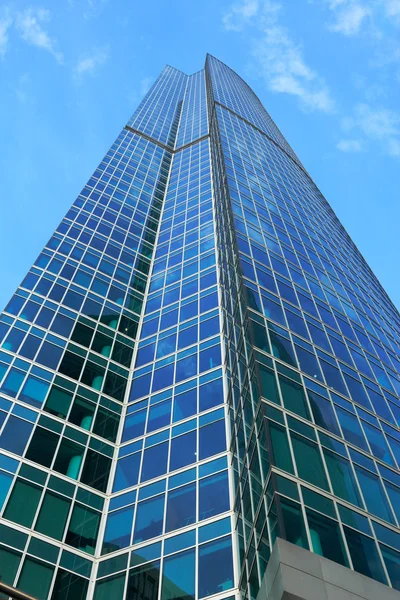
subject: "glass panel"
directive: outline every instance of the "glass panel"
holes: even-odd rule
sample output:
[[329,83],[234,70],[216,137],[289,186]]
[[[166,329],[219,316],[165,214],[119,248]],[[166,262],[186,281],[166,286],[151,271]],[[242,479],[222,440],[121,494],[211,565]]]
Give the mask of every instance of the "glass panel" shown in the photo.
[[324,449],[324,455],[330,477],[333,490],[335,495],[362,508],[363,508],[361,499],[349,461],[329,451]]
[[66,538],[66,543],[85,552],[93,554],[95,549],[97,537],[100,518],[99,514],[81,505],[76,504],[73,511]]
[[310,549],[309,548],[303,516],[300,505],[285,498],[279,496],[281,510],[283,519],[284,531],[284,538],[288,541],[306,549]]
[[159,560],[131,570],[129,574],[128,583],[128,587],[126,596],[126,600],[157,600],[158,596],[160,572],[160,565]]
[[360,485],[368,511],[394,524],[394,519],[393,517],[381,483],[377,476],[362,468],[355,466],[355,468]]
[[291,433],[294,454],[298,470],[299,477],[319,487],[329,491],[329,489],[323,465],[318,446],[312,442],[295,434]]
[[121,574],[101,581],[96,584],[94,596],[94,600],[122,600],[124,591],[125,581],[125,574]]
[[132,505],[131,507],[111,513],[108,517],[103,541],[102,554],[106,554],[125,547],[129,545],[131,534],[134,508]]
[[171,531],[188,525],[196,521],[196,484],[194,483],[181,487],[171,491],[168,494],[166,521],[166,531]]
[[88,580],[85,579],[75,574],[59,569],[57,575],[52,595],[50,600],[86,600],[88,585]]
[[233,566],[231,537],[227,537],[199,546],[198,587],[198,594],[200,598],[213,594],[223,592],[233,587]]
[[163,527],[164,505],[164,495],[139,503],[137,509],[134,534],[134,543],[136,543],[160,535],[162,532]]
[[35,530],[39,532],[61,541],[63,534],[71,503],[71,502],[59,496],[49,492],[46,492],[39,514],[38,519],[36,523]]
[[341,564],[345,566],[349,566],[346,555],[340,529],[337,522],[309,509],[306,509],[307,516],[313,550],[317,554]]
[[0,581],[8,585],[13,585],[16,573],[18,569],[20,561],[21,556],[19,553],[15,552],[10,549],[6,549],[2,546],[0,546]]
[[195,597],[195,550],[191,550],[171,556],[165,559],[163,570],[161,600],[189,600]]
[[230,509],[229,488],[228,474],[226,470],[225,472],[214,475],[200,480],[199,485],[199,520],[205,519],[217,515]]
[[21,480],[17,480],[15,484],[3,515],[5,518],[27,527],[31,527],[39,501],[43,489]]
[[344,526],[345,535],[353,564],[354,570],[383,583],[387,583],[380,558],[374,541],[358,532],[355,531]]
[[39,600],[47,600],[48,594],[50,587],[54,570],[54,568],[48,565],[35,560],[34,559],[26,558],[19,578],[17,587],[23,591],[33,596]]

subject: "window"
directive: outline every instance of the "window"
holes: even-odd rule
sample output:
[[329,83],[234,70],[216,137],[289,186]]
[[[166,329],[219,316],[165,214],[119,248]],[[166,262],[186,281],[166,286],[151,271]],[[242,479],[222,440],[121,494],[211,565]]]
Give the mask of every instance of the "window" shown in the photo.
[[168,532],[188,525],[196,521],[196,486],[195,482],[190,484],[173,490],[168,493],[166,523],[166,531]]
[[195,597],[195,550],[189,550],[184,552],[165,558],[163,572],[161,598],[163,600],[189,600]]
[[160,535],[163,529],[164,501],[164,494],[139,503],[137,509],[134,533],[134,538],[133,542],[136,543]]
[[233,567],[231,537],[225,537],[199,546],[198,585],[198,594],[200,598],[213,594],[223,592],[233,587]]

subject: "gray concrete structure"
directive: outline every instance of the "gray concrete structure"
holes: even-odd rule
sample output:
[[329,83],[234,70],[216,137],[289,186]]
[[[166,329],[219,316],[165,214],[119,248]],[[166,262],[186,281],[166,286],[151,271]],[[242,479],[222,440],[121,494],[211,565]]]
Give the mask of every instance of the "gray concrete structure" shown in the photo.
[[256,600],[400,600],[400,592],[378,582],[341,565],[288,542],[277,538]]

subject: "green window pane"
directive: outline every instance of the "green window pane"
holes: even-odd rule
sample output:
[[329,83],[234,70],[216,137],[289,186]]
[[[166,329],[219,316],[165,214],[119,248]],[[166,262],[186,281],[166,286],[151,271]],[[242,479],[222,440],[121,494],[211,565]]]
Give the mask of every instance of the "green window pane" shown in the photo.
[[302,512],[300,504],[298,504],[287,499],[279,496],[281,512],[283,519],[283,537],[290,542],[306,549],[309,549],[309,546]]
[[33,596],[39,600],[47,600],[48,594],[53,576],[54,568],[48,565],[27,557],[24,564],[19,578],[17,588]]
[[58,435],[38,426],[33,435],[26,454],[26,458],[44,466],[49,467],[52,463],[56,447],[58,443],[59,437]]
[[123,596],[125,581],[125,574],[109,578],[100,582],[96,586],[94,596],[94,600],[122,600]]
[[69,410],[70,405],[72,400],[72,394],[64,389],[52,386],[47,400],[44,409],[48,412],[62,418],[65,418]]
[[310,415],[303,387],[295,382],[283,376],[279,375],[279,381],[283,398],[284,406],[289,410],[309,420],[310,420]]
[[345,566],[349,566],[339,526],[337,522],[307,508],[306,513],[309,527],[311,540],[314,552],[329,559]]
[[21,480],[17,480],[14,487],[4,513],[5,518],[27,527],[31,527],[39,501],[43,489]]
[[261,395],[267,399],[272,401],[276,403],[276,404],[280,404],[280,401],[278,393],[277,385],[274,372],[270,369],[258,363],[259,373],[259,381],[261,389]]
[[362,492],[368,511],[377,516],[385,520],[394,524],[394,519],[388,502],[385,495],[381,482],[377,476],[360,467],[356,466],[355,468]]
[[103,408],[99,408],[97,413],[96,418],[92,432],[113,442],[115,442],[117,434],[119,422],[119,416]]
[[393,588],[400,591],[400,553],[381,544],[380,543],[380,548]]
[[310,483],[328,491],[329,489],[322,461],[318,447],[316,444],[295,434],[291,433],[294,455],[296,460],[299,477]]
[[99,514],[81,505],[76,504],[73,511],[66,538],[66,543],[74,547],[94,555],[94,553],[97,537],[100,518]]
[[15,577],[20,561],[21,556],[20,554],[9,549],[6,550],[4,547],[0,547],[0,581],[4,583],[9,585],[13,585]]
[[359,533],[345,526],[344,527],[345,534],[354,570],[378,581],[387,584],[386,578],[380,558],[374,540]]
[[54,470],[66,475],[71,478],[77,480],[79,476],[83,457],[84,447],[73,442],[67,439],[63,439],[60,446],[54,465]]
[[335,454],[324,449],[324,454],[334,494],[343,499],[362,508],[363,507],[361,499],[349,461]]
[[65,526],[71,502],[59,496],[49,492],[46,492],[39,514],[38,519],[36,523],[35,530],[58,540],[62,539]]
[[94,451],[89,449],[87,453],[81,478],[81,482],[94,488],[105,493],[107,487],[108,479],[111,466],[111,459],[108,458]]
[[87,596],[88,580],[87,580],[72,573],[59,569],[56,579],[52,595],[50,600],[85,600]]
[[273,449],[274,463],[277,467],[282,469],[294,475],[294,470],[287,437],[286,429],[270,421],[268,421],[272,446]]

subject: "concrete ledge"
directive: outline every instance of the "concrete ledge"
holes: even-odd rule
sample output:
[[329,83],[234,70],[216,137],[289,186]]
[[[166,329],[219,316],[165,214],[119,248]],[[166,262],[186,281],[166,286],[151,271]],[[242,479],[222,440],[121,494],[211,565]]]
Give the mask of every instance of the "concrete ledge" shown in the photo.
[[281,539],[277,538],[256,600],[400,600],[400,593],[392,588],[341,565]]

